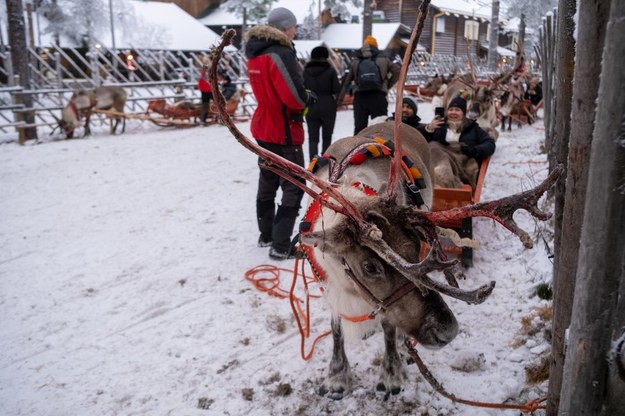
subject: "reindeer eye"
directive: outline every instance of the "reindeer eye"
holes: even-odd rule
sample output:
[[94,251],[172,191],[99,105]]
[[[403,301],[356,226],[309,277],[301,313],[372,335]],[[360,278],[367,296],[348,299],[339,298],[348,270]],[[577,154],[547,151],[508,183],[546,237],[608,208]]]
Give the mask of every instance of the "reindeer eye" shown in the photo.
[[381,274],[383,270],[382,266],[379,261],[378,261],[374,259],[372,260],[364,261],[362,264],[362,269],[365,274],[370,276],[370,277]]

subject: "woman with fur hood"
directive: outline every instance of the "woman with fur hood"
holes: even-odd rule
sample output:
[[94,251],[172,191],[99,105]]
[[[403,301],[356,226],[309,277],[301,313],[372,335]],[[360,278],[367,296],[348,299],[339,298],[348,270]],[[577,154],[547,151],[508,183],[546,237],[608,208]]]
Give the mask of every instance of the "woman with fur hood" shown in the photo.
[[[303,167],[304,159],[302,145],[304,141],[303,112],[310,97],[305,90],[300,66],[297,61],[295,49],[292,41],[296,35],[296,17],[287,8],[275,8],[268,14],[267,25],[255,26],[246,33],[246,42],[245,53],[248,60],[248,68],[249,80],[257,102],[257,107],[251,122],[251,133],[260,146]],[[298,215],[303,192],[300,188],[272,172],[261,167],[256,202],[258,223],[260,234],[258,242],[259,247],[270,246],[269,257],[280,261],[289,257],[291,236]],[[275,203],[278,188],[282,189],[281,205],[276,210]]]

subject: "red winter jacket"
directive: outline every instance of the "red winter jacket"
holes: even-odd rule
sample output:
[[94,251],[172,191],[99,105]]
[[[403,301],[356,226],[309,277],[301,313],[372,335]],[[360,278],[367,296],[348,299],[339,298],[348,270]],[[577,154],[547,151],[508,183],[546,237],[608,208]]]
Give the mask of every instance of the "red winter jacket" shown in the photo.
[[304,143],[303,113],[308,97],[304,87],[303,80],[293,45],[284,32],[269,26],[255,26],[246,34],[246,56],[248,60],[248,72],[250,83],[257,101],[257,108],[253,116],[251,126],[251,133],[256,140],[283,145],[300,145]]
[[198,81],[198,88],[199,88],[201,92],[209,93],[212,92],[212,88],[208,77],[206,72],[203,67],[201,70],[201,76]]

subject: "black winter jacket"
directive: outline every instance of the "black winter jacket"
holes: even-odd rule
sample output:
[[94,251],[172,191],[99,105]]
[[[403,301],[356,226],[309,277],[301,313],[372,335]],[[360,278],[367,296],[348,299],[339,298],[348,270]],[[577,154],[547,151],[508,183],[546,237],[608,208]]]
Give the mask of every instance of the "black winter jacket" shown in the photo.
[[313,92],[317,95],[317,102],[310,106],[307,117],[314,118],[323,118],[336,113],[336,99],[340,89],[338,76],[335,70],[326,59],[313,59],[306,64],[303,75],[305,87]]
[[[480,162],[494,153],[496,148],[495,141],[489,136],[487,132],[480,127],[475,120],[469,120],[467,119],[460,135],[459,139],[460,145],[465,144],[476,151],[475,159]],[[447,125],[445,124],[431,133],[423,130],[422,133],[428,142],[436,141],[448,147],[449,144],[446,139],[447,133]]]

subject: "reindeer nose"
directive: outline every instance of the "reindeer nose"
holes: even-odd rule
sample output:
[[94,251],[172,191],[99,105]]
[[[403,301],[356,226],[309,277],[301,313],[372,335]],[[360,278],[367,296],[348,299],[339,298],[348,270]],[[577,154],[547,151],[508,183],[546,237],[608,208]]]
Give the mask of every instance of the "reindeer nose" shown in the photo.
[[454,339],[458,332],[458,323],[454,315],[449,310],[444,313],[436,317],[428,316],[418,332],[419,332],[415,338],[425,347],[432,349],[442,348]]

